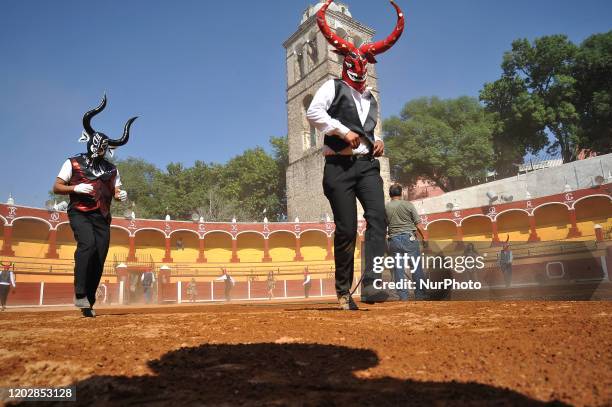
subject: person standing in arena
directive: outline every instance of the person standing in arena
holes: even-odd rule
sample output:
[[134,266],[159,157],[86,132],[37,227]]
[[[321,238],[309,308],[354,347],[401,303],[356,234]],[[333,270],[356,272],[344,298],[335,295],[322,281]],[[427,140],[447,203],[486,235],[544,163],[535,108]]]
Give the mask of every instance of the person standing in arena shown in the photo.
[[304,296],[305,298],[309,298],[309,294],[312,284],[311,277],[307,265],[304,270],[304,279],[303,283],[304,291]]
[[186,289],[186,293],[190,301],[190,302],[195,303],[197,298],[197,286],[195,278],[192,278],[190,282],[188,284]]
[[506,288],[510,288],[512,281],[512,272],[513,254],[510,248],[510,244],[508,243],[509,237],[503,245],[502,249],[499,254],[499,258],[498,261],[503,275]]
[[146,304],[150,304],[152,299],[152,288],[155,282],[155,278],[154,274],[152,270],[149,270],[142,273],[141,280],[143,286],[143,290]]
[[231,292],[235,283],[233,279],[230,275],[226,268],[222,268],[222,275],[215,280],[218,281],[224,281],[225,285],[224,288],[225,300],[229,302],[230,300],[231,302]]
[[0,266],[2,267],[2,271],[0,271],[0,296],[1,310],[5,312],[6,304],[9,292],[12,286],[13,290],[16,286],[14,271],[11,270],[12,264],[8,263],[0,262]]
[[[425,240],[422,232],[419,227],[421,221],[416,209],[412,203],[402,199],[402,186],[398,184],[393,184],[389,189],[389,195],[392,200],[386,204],[386,216],[388,227],[388,255],[395,258],[396,254],[402,256],[406,255],[410,258],[411,268],[411,279],[415,284],[415,299],[420,300],[425,298],[424,290],[421,283],[424,279],[424,275],[421,261],[413,261],[421,255],[420,251],[419,236],[421,241]],[[407,277],[405,269],[396,263],[393,268],[393,277],[395,282],[399,283]],[[407,301],[409,296],[408,289],[404,288],[396,290],[400,301]]]
[[375,56],[390,49],[402,34],[404,27],[404,15],[398,6],[391,0],[397,14],[396,27],[390,36],[379,42],[364,44],[358,47],[333,32],[326,21],[326,11],[333,0],[327,0],[318,11],[316,17],[318,26],[326,39],[344,59],[341,79],[330,79],[318,89],[307,111],[307,119],[324,137],[325,166],[323,180],[323,189],[333,211],[335,226],[335,236],[334,240],[336,293],[341,310],[357,310],[358,308],[351,295],[354,272],[354,255],[357,230],[357,214],[356,197],[361,202],[367,224],[365,235],[365,266],[361,296],[362,301],[369,302],[384,300],[387,294],[373,287],[375,276],[373,272],[374,258],[385,254],[385,213],[383,183],[380,173],[380,163],[376,158],[384,154],[384,141],[374,133],[378,118],[378,104],[370,88],[366,87],[367,63],[377,63]]
[[267,276],[267,281],[268,299],[271,300],[274,296],[274,290],[276,283],[274,276],[273,271],[269,271],[268,275]]
[[90,121],[106,107],[106,96],[105,94],[100,105],[84,114],[83,119],[84,130],[79,141],[86,143],[87,149],[85,153],[72,156],[64,162],[53,186],[53,192],[70,196],[68,215],[77,245],[74,256],[75,262],[74,274],[75,304],[85,317],[95,317],[93,306],[96,300],[96,292],[102,273],[109,246],[111,217],[110,209],[112,199],[127,201],[127,192],[121,188],[122,185],[117,167],[106,159],[106,153],[112,155],[113,149],[124,145],[128,142],[131,126],[136,117],[130,118],[125,125],[122,137],[118,139],[111,139],[103,133],[94,130]]

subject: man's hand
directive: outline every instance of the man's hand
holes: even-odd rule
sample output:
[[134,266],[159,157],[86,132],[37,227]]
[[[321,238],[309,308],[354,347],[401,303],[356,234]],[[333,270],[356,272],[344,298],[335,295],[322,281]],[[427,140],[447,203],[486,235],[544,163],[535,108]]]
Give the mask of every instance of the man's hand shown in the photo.
[[381,140],[376,140],[374,144],[374,149],[373,154],[375,157],[379,157],[383,155],[384,153],[384,142]]
[[352,149],[357,148],[360,144],[360,136],[356,133],[352,131],[349,131],[343,138],[343,140],[347,142],[350,146]]
[[128,196],[127,191],[123,190],[120,190],[115,194],[115,198],[123,202],[127,201]]
[[92,195],[94,190],[93,186],[89,184],[82,183],[75,186],[74,187],[74,192],[79,194]]

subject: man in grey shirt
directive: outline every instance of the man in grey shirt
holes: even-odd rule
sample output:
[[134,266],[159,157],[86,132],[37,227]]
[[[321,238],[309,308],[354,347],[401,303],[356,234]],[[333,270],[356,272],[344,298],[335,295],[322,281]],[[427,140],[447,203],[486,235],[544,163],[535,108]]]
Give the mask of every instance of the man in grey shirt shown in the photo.
[[[418,233],[423,241],[424,239],[422,232],[418,226],[421,221],[416,209],[412,203],[402,199],[402,186],[398,184],[393,184],[389,189],[389,193],[391,200],[385,207],[388,229],[388,246],[389,256],[395,257],[398,253],[401,256],[407,255],[410,259],[416,258],[421,255],[419,240],[416,238]],[[416,263],[411,261],[411,265],[412,281],[416,282],[415,296],[416,300],[425,299],[425,295],[424,291],[421,287],[421,282],[424,278],[421,262],[417,261]],[[393,271],[394,281],[397,283],[408,277],[404,269],[395,264]],[[408,300],[408,288],[396,290],[400,299],[404,301]]]

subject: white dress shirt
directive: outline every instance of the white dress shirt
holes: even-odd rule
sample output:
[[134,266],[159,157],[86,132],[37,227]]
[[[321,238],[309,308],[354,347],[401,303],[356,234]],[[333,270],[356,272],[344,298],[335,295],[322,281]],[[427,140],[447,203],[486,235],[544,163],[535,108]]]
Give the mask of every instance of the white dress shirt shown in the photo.
[[217,281],[224,281],[229,279],[229,280],[233,286],[234,284],[234,279],[230,276],[226,274],[224,274],[214,280]]
[[[324,135],[332,135],[340,137],[344,137],[351,130],[335,118],[334,120],[327,112],[335,97],[335,86],[334,79],[330,79],[321,86],[316,93],[307,111],[306,116],[309,122],[320,132]],[[370,108],[371,88],[369,87],[362,93],[349,86],[362,125],[364,125],[369,113]],[[357,148],[353,149],[353,154],[366,154],[370,153],[370,143],[363,138],[365,137],[360,137],[360,144]],[[335,155],[336,153],[327,146],[323,146],[323,155]],[[374,135],[375,141],[382,141],[381,137]]]

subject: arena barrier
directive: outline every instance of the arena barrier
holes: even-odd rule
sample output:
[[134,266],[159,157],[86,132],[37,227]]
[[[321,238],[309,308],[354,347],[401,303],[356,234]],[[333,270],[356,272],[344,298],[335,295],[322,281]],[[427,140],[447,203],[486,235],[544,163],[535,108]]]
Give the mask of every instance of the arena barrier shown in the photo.
[[[24,282],[17,284],[17,288],[12,290],[8,298],[7,305],[20,307],[73,305],[74,287],[72,283]],[[196,295],[192,296],[189,292],[188,283],[183,281],[155,284],[154,289],[153,303],[163,304],[174,303],[203,302],[219,302],[226,301],[225,292],[225,284],[219,281],[201,282],[196,282]],[[119,283],[104,283],[100,286],[102,292],[97,301],[97,305],[114,305],[143,304],[142,293],[133,293],[120,281]],[[265,281],[248,281],[235,283],[231,291],[231,300],[237,301],[260,300],[269,300],[268,287]],[[305,298],[305,291],[302,282],[297,280],[276,280],[271,299],[294,299]],[[335,297],[334,279],[312,279],[308,298]]]

